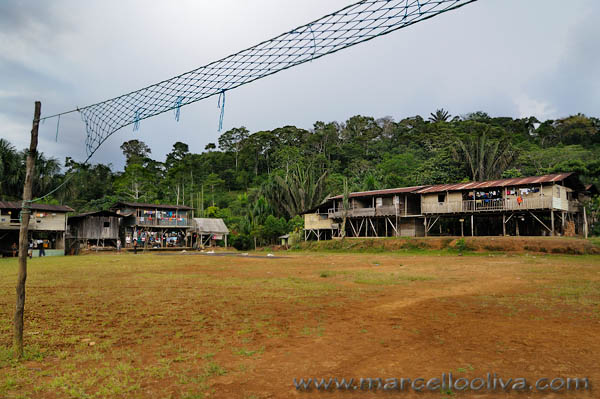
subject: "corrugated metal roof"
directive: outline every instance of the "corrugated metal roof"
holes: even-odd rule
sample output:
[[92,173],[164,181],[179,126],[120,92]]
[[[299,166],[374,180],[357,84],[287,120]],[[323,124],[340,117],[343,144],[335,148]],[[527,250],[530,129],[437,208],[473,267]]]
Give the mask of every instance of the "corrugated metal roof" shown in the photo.
[[193,218],[194,222],[195,230],[201,233],[205,233],[228,234],[229,231],[223,220],[219,218]]
[[[414,186],[412,187],[394,188],[390,189],[376,190],[361,192],[354,192],[349,194],[349,198],[358,197],[372,196],[379,195],[385,195],[403,193],[411,193],[423,188],[427,187],[429,186]],[[337,195],[328,199],[339,199],[343,198],[343,195]]]
[[87,212],[71,216],[68,218],[70,219],[88,217],[124,217],[124,215],[122,214],[118,214],[114,212],[110,211],[102,210],[101,211],[97,211]]
[[[45,204],[31,203],[31,209],[36,210],[56,212],[74,212],[74,209],[68,206],[62,205],[55,205]],[[22,205],[21,201],[0,201],[0,209],[21,209]]]
[[556,182],[562,181],[573,174],[571,171],[570,173],[550,174],[541,176],[512,178],[477,182],[446,184],[432,186],[424,188],[415,193],[421,194],[451,191],[456,191],[487,188],[500,187],[506,187],[526,185],[545,183]]
[[120,205],[124,205],[130,207],[136,208],[159,209],[167,209],[188,210],[194,209],[188,206],[180,205],[158,204],[142,203],[132,202],[120,201],[115,204],[112,208],[116,208]]

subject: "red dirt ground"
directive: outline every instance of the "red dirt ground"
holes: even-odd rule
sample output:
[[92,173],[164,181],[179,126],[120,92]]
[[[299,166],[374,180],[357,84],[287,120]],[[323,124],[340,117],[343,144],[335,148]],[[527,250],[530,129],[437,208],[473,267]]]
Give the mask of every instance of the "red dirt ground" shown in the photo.
[[[489,371],[503,378],[525,377],[530,382],[542,377],[588,377],[593,384],[600,380],[599,352],[600,348],[600,256],[468,255],[282,253],[280,259],[181,255],[108,255],[65,258],[55,265],[32,262],[28,286],[26,341],[40,352],[30,360],[21,364],[0,359],[0,393],[6,397],[57,398],[71,397],[182,398],[360,398],[393,397],[446,398],[474,397],[485,398],[598,397],[595,391],[552,394],[533,392],[429,392],[300,392],[293,387],[293,378],[327,377],[435,378],[452,371],[456,378],[484,376]],[[9,291],[15,273],[0,274],[2,319],[11,319],[13,293]],[[10,346],[10,325],[5,321],[0,332],[0,348]],[[7,271],[15,269],[14,264],[5,263]]]

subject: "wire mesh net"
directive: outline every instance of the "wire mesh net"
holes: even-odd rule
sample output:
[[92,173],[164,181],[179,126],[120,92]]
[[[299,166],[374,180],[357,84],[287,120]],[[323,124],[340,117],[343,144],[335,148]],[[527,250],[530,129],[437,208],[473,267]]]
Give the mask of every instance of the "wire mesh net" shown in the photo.
[[105,140],[118,130],[132,123],[137,130],[140,121],[174,109],[178,119],[181,107],[215,95],[225,95],[226,91],[281,71],[389,33],[470,3],[477,0],[363,0],[319,19],[232,55],[167,80],[118,97],[78,109],[86,126],[86,151],[90,157]]

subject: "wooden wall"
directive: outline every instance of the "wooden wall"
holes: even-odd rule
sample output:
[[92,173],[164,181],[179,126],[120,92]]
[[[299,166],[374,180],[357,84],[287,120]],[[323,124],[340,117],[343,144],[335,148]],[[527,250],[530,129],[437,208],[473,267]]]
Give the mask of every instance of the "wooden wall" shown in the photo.
[[305,225],[304,229],[331,229],[333,223],[331,219],[327,218],[327,214],[319,214],[313,213],[315,214],[305,214],[304,217]]
[[[81,218],[71,219],[69,222],[71,236],[78,239],[100,240],[107,239],[117,239],[119,235],[119,217],[97,216],[89,216]],[[108,227],[104,227],[106,222],[108,223]]]
[[[66,213],[59,213],[47,211],[41,211],[33,210],[31,216],[29,226],[29,230],[52,231],[65,231]],[[4,209],[0,211],[0,229],[13,230],[18,230],[20,226],[18,219],[18,215],[15,222],[11,224],[11,215],[8,214],[8,210]],[[12,217],[14,217],[15,210],[12,210]]]

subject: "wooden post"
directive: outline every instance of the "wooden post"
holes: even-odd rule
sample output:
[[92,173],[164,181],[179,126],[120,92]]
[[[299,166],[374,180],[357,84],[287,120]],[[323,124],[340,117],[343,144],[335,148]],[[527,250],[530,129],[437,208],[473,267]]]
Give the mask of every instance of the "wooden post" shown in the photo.
[[583,228],[584,238],[587,239],[588,237],[588,225],[587,220],[586,209],[584,205],[583,208]]
[[566,216],[566,212],[563,211],[561,214],[561,225],[562,223],[561,230],[563,237],[565,233],[565,225],[566,221],[565,220]]
[[503,221],[503,236],[506,236],[506,216],[503,212],[502,218],[503,217],[502,223]]
[[427,218],[425,215],[424,220],[424,229],[425,231],[424,234],[426,238],[428,236],[428,233]]
[[551,236],[554,236],[555,224],[554,215],[554,211],[552,210],[550,211],[551,219]]
[[13,344],[16,357],[23,358],[23,333],[24,317],[25,295],[25,286],[27,274],[28,238],[28,229],[31,211],[32,187],[35,162],[37,151],[39,122],[41,111],[41,102],[36,101],[35,104],[34,116],[31,133],[31,137],[29,151],[27,155],[26,166],[26,173],[23,194],[23,199],[21,213],[21,220],[19,236],[19,262],[18,277],[16,289],[16,305],[14,317],[14,339]]
[[464,237],[464,219],[461,219],[460,224],[461,222],[461,237]]
[[474,216],[475,215],[471,214],[471,235],[474,236]]
[[519,226],[518,217],[515,217],[516,232],[516,236],[519,236],[520,235],[519,230]]

